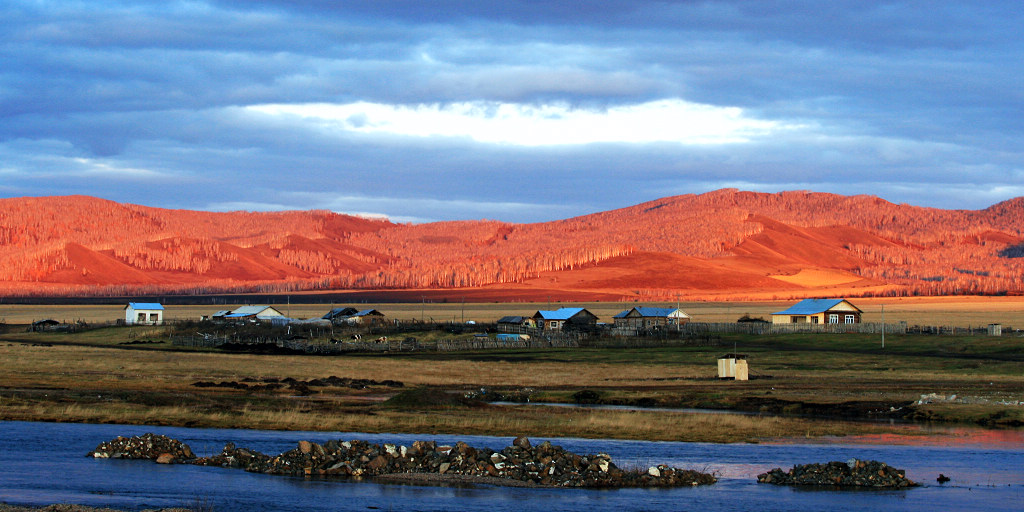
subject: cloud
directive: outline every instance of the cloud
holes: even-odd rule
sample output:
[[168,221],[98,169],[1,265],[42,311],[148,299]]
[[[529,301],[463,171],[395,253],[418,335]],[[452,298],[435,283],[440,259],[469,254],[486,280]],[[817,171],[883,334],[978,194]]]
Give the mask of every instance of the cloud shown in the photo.
[[726,144],[746,142],[753,138],[765,137],[776,131],[786,129],[781,123],[746,118],[741,109],[694,104],[677,98],[639,104],[614,106],[599,110],[560,104],[531,105],[488,102],[474,102],[405,106],[362,102],[349,104],[282,104],[249,106],[252,111],[276,116],[289,115],[317,122],[330,122],[330,128],[348,132],[385,134],[418,137],[464,137],[478,142],[530,146],[572,145],[600,143],[636,143],[672,142],[682,144]]
[[686,2],[593,0],[589,2],[329,1],[47,2],[12,0],[0,12],[0,151],[2,195],[90,194],[127,202],[179,208],[303,209],[311,207],[386,214],[394,219],[495,218],[514,221],[548,220],[629,205],[671,194],[705,191],[728,186],[767,191],[795,188],[846,193],[875,193],[891,201],[946,207],[981,207],[1019,194],[1024,177],[1024,119],[1019,81],[1024,40],[1016,36],[1024,16],[1016,2],[942,3],[853,1],[762,3],[737,0]]
[[232,211],[237,210],[260,211],[275,211],[296,209],[288,204],[301,204],[303,209],[325,209],[345,214],[373,218],[386,218],[394,222],[407,222],[418,223],[457,219],[487,219],[489,214],[500,213],[506,215],[519,216],[526,212],[540,213],[551,218],[570,215],[572,209],[560,204],[545,204],[504,201],[483,197],[476,199],[454,199],[377,197],[368,196],[335,194],[324,192],[292,192],[283,194],[288,201],[283,203],[226,202],[208,204],[205,209],[213,211]]

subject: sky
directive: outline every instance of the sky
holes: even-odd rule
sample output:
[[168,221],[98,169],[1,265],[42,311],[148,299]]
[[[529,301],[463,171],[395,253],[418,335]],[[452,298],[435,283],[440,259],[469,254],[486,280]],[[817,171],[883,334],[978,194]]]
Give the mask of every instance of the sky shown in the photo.
[[97,1],[0,0],[0,197],[82,194],[148,206],[216,211],[329,210],[409,222],[468,219],[537,223],[623,207],[664,197],[730,188],[767,192],[793,190],[876,195],[891,202],[953,209],[979,209],[1024,194],[1024,43],[1024,10],[1017,1],[570,1],[412,0],[334,1]]

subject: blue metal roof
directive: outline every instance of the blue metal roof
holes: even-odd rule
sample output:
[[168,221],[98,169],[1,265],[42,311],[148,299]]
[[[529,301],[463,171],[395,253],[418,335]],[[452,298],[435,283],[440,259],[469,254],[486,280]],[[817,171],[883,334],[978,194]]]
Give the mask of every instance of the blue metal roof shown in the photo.
[[637,311],[644,317],[667,317],[678,310],[675,308],[668,308],[646,307],[636,307]]
[[159,303],[142,303],[130,302],[126,308],[130,307],[131,308],[137,310],[164,310],[164,307]]
[[626,318],[631,312],[635,310],[643,317],[658,317],[663,318],[667,317],[676,311],[680,311],[684,317],[689,318],[689,316],[676,308],[641,307],[635,307],[621,312],[612,318]]
[[545,320],[567,320],[583,311],[585,308],[561,308],[554,311],[539,310],[537,313]]
[[793,305],[789,309],[771,314],[775,315],[810,315],[822,313],[834,307],[844,301],[844,299],[805,299]]

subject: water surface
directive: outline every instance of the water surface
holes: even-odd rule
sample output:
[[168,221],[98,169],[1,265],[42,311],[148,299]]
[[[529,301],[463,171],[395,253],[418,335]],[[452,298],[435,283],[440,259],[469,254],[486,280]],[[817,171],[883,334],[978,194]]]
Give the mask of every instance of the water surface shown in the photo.
[[[946,435],[912,445],[892,445],[884,438],[833,439],[812,443],[793,441],[769,444],[718,444],[572,439],[549,439],[553,442],[578,453],[609,453],[617,465],[644,467],[660,463],[715,472],[721,477],[718,484],[694,488],[597,490],[511,488],[487,486],[464,488],[305,479],[246,473],[242,470],[89,458],[84,455],[102,442],[120,435],[162,434],[188,443],[197,455],[217,454],[228,441],[272,455],[294,448],[299,440],[361,439],[376,443],[410,444],[417,439],[449,444],[462,440],[474,446],[502,449],[512,441],[506,437],[300,432],[19,422],[0,422],[0,501],[12,504],[39,505],[64,502],[135,510],[159,507],[207,505],[218,511],[328,511],[383,510],[435,511],[464,510],[508,511],[683,510],[724,511],[918,510],[1020,510],[1024,495],[1024,438],[1018,430],[986,442],[986,436]],[[795,464],[856,458],[880,460],[907,471],[907,476],[925,486],[906,490],[860,491],[791,488],[755,484],[756,475],[776,467],[787,469]],[[940,471],[954,480],[941,486],[934,482]]]

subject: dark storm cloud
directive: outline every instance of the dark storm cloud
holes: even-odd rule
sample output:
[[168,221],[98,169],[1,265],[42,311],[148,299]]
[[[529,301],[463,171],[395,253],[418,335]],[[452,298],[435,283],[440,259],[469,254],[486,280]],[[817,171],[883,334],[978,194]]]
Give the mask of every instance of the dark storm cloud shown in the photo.
[[[86,194],[155,206],[220,209],[328,208],[418,220],[484,217],[520,221],[553,219],[624,206],[666,195],[705,191],[725,186],[768,191],[798,188],[843,193],[872,193],[894,202],[977,209],[1024,192],[1024,157],[1018,143],[1024,130],[1024,94],[1019,90],[1022,15],[1016,3],[912,2],[534,2],[379,1],[369,2],[15,2],[0,14],[0,196]],[[595,112],[672,99],[741,110],[743,119],[774,124],[759,134],[731,143],[615,142],[538,146],[481,142],[471,137],[357,131],[379,120],[359,115],[343,122],[319,117],[256,115],[249,107],[263,105],[346,104],[401,105],[556,105]],[[680,120],[661,118],[667,129]]]

